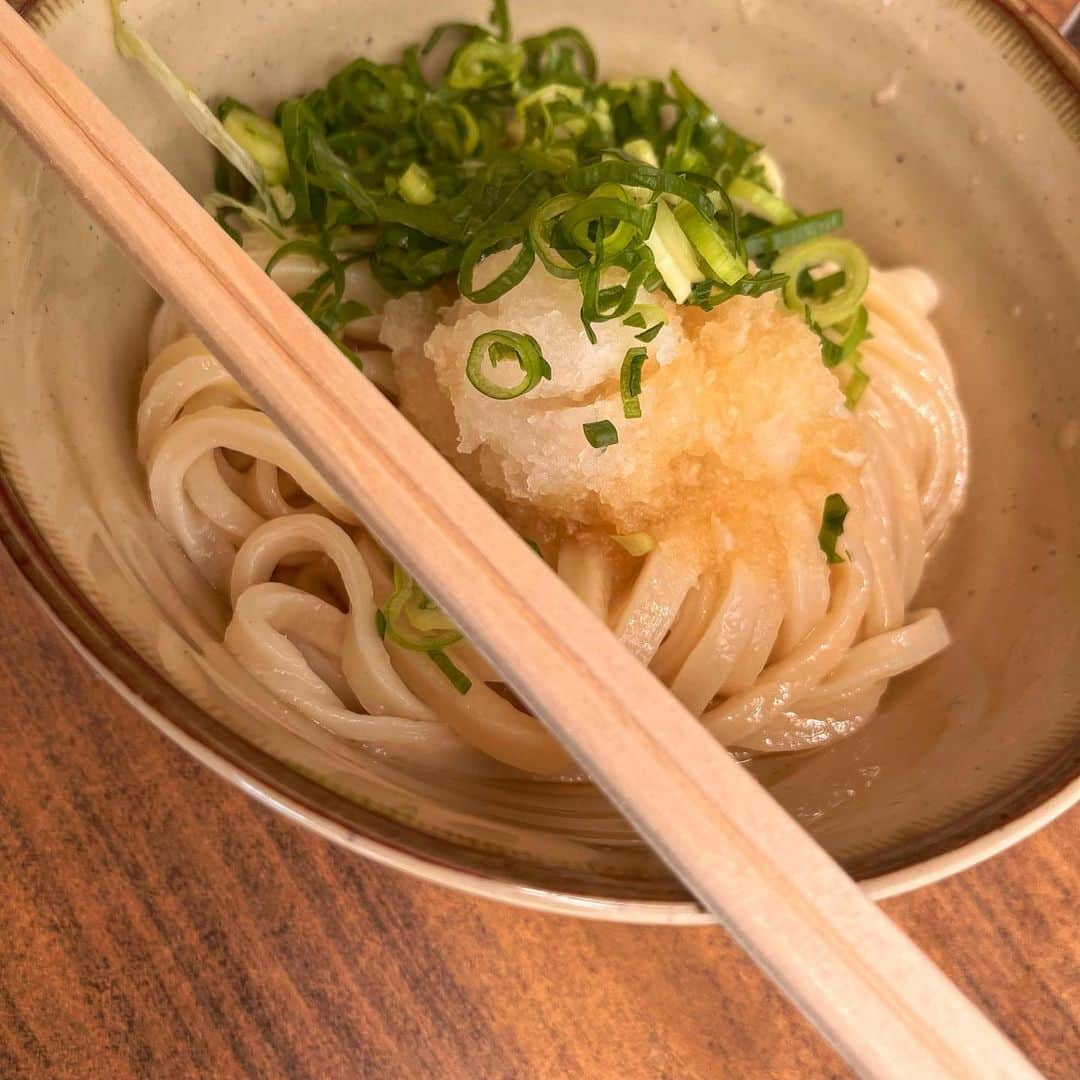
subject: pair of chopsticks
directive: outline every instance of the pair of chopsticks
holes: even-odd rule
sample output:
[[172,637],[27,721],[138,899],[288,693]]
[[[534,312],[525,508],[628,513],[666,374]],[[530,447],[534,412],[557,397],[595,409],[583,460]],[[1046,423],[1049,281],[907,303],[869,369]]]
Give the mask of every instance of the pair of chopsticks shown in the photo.
[[4,1],[0,0],[0,107],[158,291],[182,309],[229,370],[317,467],[383,544],[401,560],[602,788],[656,852],[863,1075],[879,1077],[1028,1077],[1036,1075],[1020,1054],[814,842],[571,593],[498,516],[283,294]]

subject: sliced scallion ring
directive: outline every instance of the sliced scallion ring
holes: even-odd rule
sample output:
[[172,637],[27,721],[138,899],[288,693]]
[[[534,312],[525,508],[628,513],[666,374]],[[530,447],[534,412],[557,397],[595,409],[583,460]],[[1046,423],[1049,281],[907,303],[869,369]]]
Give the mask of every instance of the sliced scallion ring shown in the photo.
[[613,160],[609,159],[571,169],[565,176],[566,187],[576,191],[593,191],[602,184],[615,183],[627,187],[641,187],[658,194],[671,194],[692,203],[708,219],[714,218],[716,211],[709,197],[709,191],[722,191],[720,185],[707,177],[686,178],[676,173],[659,168],[653,168],[639,161],[629,160]]
[[618,430],[610,420],[604,419],[598,421],[590,422],[583,424],[583,430],[586,438],[590,445],[598,449],[604,449],[619,442]]
[[745,244],[748,256],[752,258],[770,254],[837,230],[843,226],[843,213],[839,210],[833,210],[800,218],[792,222],[762,230],[746,237]]
[[[466,375],[473,386],[488,397],[498,400],[509,400],[530,392],[543,378],[551,378],[551,369],[544,357],[536,340],[529,335],[503,330],[482,334],[475,339],[466,364]],[[512,386],[505,386],[491,380],[484,370],[485,361],[493,367],[500,363],[511,360],[516,361],[521,368],[522,379]]]
[[555,276],[570,279],[578,276],[578,268],[586,259],[580,252],[558,248],[553,242],[553,234],[562,215],[582,201],[582,195],[570,193],[555,196],[544,203],[535,211],[529,225],[529,237],[531,245],[549,272]]
[[283,184],[289,175],[289,166],[282,133],[278,126],[258,116],[254,112],[235,102],[229,102],[230,107],[221,109],[222,123],[226,132],[242,146],[261,167],[267,183],[271,185]]
[[[615,184],[605,184],[598,187],[593,194],[577,203],[562,215],[561,228],[577,247],[591,255],[597,255],[599,236],[603,234],[603,256],[608,259],[620,253],[638,236],[645,237],[651,229],[655,215],[655,204],[642,208],[632,202],[622,186]],[[618,222],[614,229],[607,232],[605,222]]]
[[[774,272],[789,275],[783,290],[785,302],[793,311],[808,309],[809,317],[820,327],[827,327],[843,321],[855,314],[869,281],[869,262],[864,252],[850,240],[837,237],[818,237],[782,251],[774,260],[772,268]],[[817,301],[799,296],[797,284],[801,272],[826,264],[836,264],[845,274],[845,283],[826,300]]]
[[547,83],[518,100],[515,104],[515,109],[519,115],[523,115],[531,107],[548,105],[560,101],[580,106],[584,97],[584,91],[582,87],[559,83]]
[[394,590],[383,608],[385,623],[384,637],[411,651],[428,652],[444,649],[461,640],[461,633],[446,618],[440,628],[424,628],[416,624],[413,618],[427,599],[416,583],[396,562],[393,570]]
[[825,499],[819,536],[819,544],[830,564],[841,563],[846,560],[837,552],[837,544],[843,533],[845,520],[850,508],[841,494],[833,492]]
[[[494,301],[521,282],[526,277],[534,261],[534,251],[527,236],[522,237],[519,230],[515,227],[492,236],[481,233],[467,246],[462,254],[458,277],[458,286],[460,294],[475,303],[482,304]],[[511,263],[489,282],[478,288],[474,287],[474,274],[477,267],[489,255],[512,248],[518,244],[518,251]]]
[[414,205],[428,205],[436,201],[436,192],[433,180],[429,172],[417,163],[413,161],[398,180],[398,192],[405,201]]
[[519,45],[487,38],[479,38],[462,45],[455,54],[446,77],[447,86],[455,90],[474,90],[515,83],[521,73],[525,62],[525,50]]
[[851,366],[851,373],[844,387],[845,403],[849,410],[854,411],[870,384],[870,376],[861,368],[859,354],[855,354]]
[[811,327],[817,331],[821,339],[822,357],[826,367],[832,368],[856,355],[857,347],[869,336],[868,329],[868,313],[866,307],[860,304],[847,326],[834,326],[833,333],[842,331],[843,335],[838,341],[827,335],[820,327],[811,323]]
[[479,146],[481,133],[476,118],[468,107],[458,102],[448,105],[436,98],[422,104],[417,114],[417,124],[423,138],[433,144],[459,162],[471,157]]
[[676,209],[673,215],[692,246],[698,258],[712,277],[728,285],[733,285],[747,274],[748,268],[746,262],[740,259],[735,249],[734,241],[725,238],[714,223],[707,220],[689,203],[683,202]]
[[640,341],[647,344],[657,336],[667,323],[667,318],[663,310],[655,304],[644,303],[633,305],[623,320],[623,325],[641,330],[635,337]]
[[654,146],[646,138],[635,138],[625,143],[622,148],[625,154],[641,162],[654,168],[660,167]]
[[656,545],[655,539],[647,532],[635,532],[633,533],[616,535],[612,538],[633,557],[641,557],[652,551]]
[[795,210],[782,199],[766,188],[751,181],[744,177],[735,177],[727,187],[727,191],[732,200],[741,208],[760,217],[774,225],[788,224],[796,220],[798,216]]
[[653,228],[645,241],[654,258],[656,269],[676,302],[683,303],[690,293],[693,284],[703,278],[693,246],[666,203],[658,201],[656,217]]
[[647,358],[647,350],[641,346],[629,349],[626,353],[621,367],[620,378],[620,393],[625,418],[630,419],[641,418],[642,412],[639,398],[641,391],[641,380],[642,370]]

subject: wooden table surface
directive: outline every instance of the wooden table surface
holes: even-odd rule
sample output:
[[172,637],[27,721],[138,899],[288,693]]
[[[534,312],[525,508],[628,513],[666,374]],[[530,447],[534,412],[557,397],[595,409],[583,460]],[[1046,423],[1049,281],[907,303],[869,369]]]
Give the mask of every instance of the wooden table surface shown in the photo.
[[[187,758],[88,672],[33,601],[5,555],[0,560],[0,1078],[21,1077],[360,1077],[815,1078],[849,1076],[843,1064],[721,930],[623,927],[528,913],[466,898],[362,861],[280,819]],[[956,878],[884,904],[887,911],[1051,1078],[1080,1076],[1080,945],[1075,914],[1080,904],[1080,814],[1075,812],[1003,855]],[[1036,6],[1059,22],[1069,3],[1046,0]]]

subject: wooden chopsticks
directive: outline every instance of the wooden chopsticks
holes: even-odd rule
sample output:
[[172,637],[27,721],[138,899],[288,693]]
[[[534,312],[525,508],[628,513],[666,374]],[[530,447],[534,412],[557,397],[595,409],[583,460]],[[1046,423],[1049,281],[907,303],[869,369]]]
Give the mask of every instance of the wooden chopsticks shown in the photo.
[[487,656],[706,908],[714,913],[863,1075],[886,1077],[1024,1077],[1036,1075],[1019,1053],[864,895],[852,881],[617,641],[467,484],[348,362],[13,11],[0,1],[0,107],[157,289],[183,310],[226,366]]

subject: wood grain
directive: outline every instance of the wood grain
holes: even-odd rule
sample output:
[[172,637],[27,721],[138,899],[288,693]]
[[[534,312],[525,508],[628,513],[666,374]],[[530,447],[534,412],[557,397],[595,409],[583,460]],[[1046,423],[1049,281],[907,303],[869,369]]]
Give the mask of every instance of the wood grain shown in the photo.
[[[0,570],[0,868],[0,1076],[559,1076],[843,1076],[843,1067],[722,931],[609,927],[513,911],[422,885],[344,854],[277,819],[181,755],[86,671],[31,602],[5,559]],[[1076,985],[1076,814],[1014,851],[957,879],[885,905],[887,909],[1050,1076],[1072,1076],[1080,1066]]]
[[[75,658],[3,557],[0,561],[0,1015],[0,1077],[278,1077],[299,1078],[392,1077],[807,1078],[848,1076],[847,1070],[724,932],[717,929],[672,930],[613,926],[516,911],[423,884],[341,852],[263,809],[182,754],[119,700]],[[1072,1078],[1080,1065],[1076,864],[1080,858],[1076,812],[1023,845],[958,878],[887,903],[886,909],[1051,1078]]]

